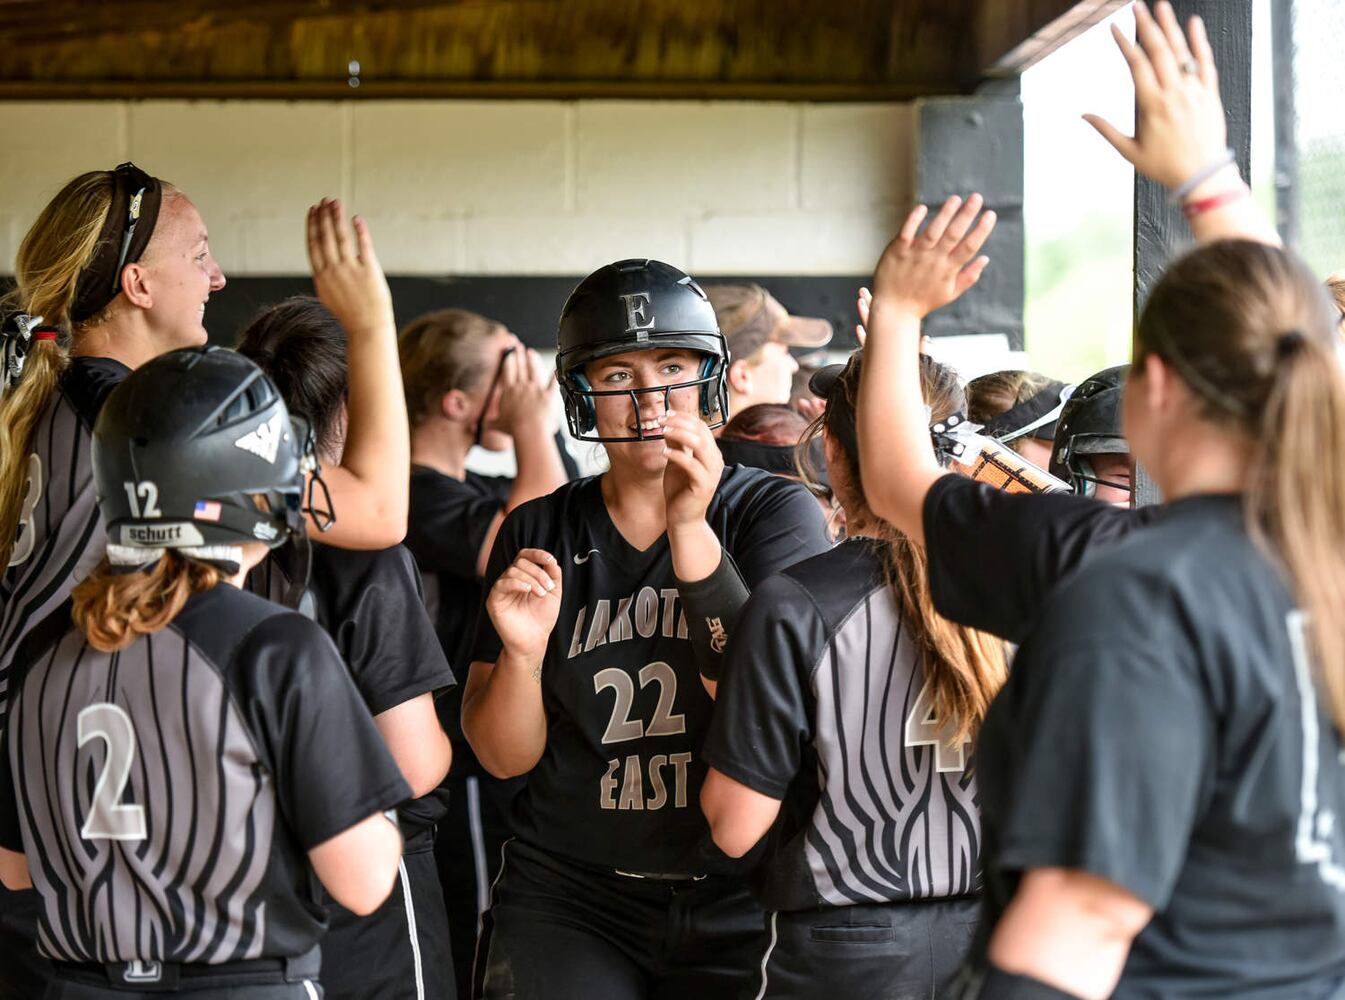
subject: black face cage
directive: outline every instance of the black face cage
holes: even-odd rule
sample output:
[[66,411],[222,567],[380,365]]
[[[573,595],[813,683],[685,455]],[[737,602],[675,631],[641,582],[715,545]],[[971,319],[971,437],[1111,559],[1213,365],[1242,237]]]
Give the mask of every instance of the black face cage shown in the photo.
[[[727,369],[724,358],[707,355],[699,378],[667,385],[628,389],[594,390],[578,366],[566,373],[562,385],[566,415],[571,435],[578,441],[601,443],[625,443],[662,439],[662,433],[644,433],[639,415],[639,396],[662,393],[664,412],[670,412],[670,395],[673,391],[699,387],[698,412],[712,430],[724,426],[729,417]],[[634,436],[603,436],[597,433],[596,397],[629,396],[637,432]]]

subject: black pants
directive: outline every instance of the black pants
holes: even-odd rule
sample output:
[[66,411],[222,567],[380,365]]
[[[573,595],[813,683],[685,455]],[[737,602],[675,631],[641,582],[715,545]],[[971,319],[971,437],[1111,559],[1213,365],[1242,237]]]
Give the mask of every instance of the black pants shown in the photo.
[[489,905],[490,889],[499,873],[502,846],[509,837],[509,820],[513,800],[525,782],[522,778],[503,781],[464,767],[467,773],[451,773],[445,783],[450,789],[447,812],[438,825],[435,848],[439,877],[447,910],[457,995],[464,1000],[471,995],[472,968],[478,935],[484,913]]
[[634,878],[576,864],[513,840],[505,847],[503,868],[477,954],[478,996],[493,1000],[734,1000],[749,986],[765,945],[764,915],[740,879],[714,876],[694,882]]
[[826,907],[815,910],[772,913],[769,918],[770,940],[757,972],[755,998],[777,1000],[923,1000],[951,996],[950,984],[971,948],[982,912],[980,899],[961,898],[935,901]]
[[322,942],[322,982],[329,1000],[457,1000],[447,918],[434,855],[433,835],[427,831],[409,839],[400,865],[398,878],[389,899],[374,913],[361,918],[328,899],[330,927]]
[[53,973],[51,963],[36,952],[36,940],[40,898],[34,889],[14,893],[0,886],[0,1000],[34,1000],[41,997]]

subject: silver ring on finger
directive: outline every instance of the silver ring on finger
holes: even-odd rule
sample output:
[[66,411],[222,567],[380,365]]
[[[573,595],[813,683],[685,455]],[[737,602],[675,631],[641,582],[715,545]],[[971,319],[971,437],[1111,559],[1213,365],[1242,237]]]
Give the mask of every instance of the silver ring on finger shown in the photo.
[[1197,76],[1199,71],[1199,66],[1194,58],[1189,57],[1180,64],[1180,70],[1184,75],[1191,76]]

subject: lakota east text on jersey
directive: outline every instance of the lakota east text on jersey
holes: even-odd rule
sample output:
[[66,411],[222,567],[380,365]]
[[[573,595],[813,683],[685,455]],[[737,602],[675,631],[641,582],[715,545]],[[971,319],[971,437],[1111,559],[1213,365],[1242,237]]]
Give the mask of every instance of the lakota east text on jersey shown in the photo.
[[[606,645],[618,658],[623,654],[610,648],[636,639],[651,640],[657,636],[687,642],[688,632],[677,589],[644,586],[636,594],[613,600],[601,597],[589,607],[581,606],[575,619],[567,660]],[[614,694],[612,713],[603,737],[604,746],[639,740],[643,737],[676,736],[686,734],[686,717],[674,712],[679,676],[667,661],[654,660],[640,668],[636,680],[641,689],[655,684],[658,698],[647,726],[630,714],[637,695],[630,673],[622,667],[605,667],[593,674],[594,693],[600,695],[609,688]],[[611,758],[599,786],[599,802],[602,809],[661,809],[670,803],[676,808],[687,807],[687,777],[692,755],[691,751],[664,753],[635,753]],[[678,653],[679,658],[689,654],[689,645]],[[644,751],[642,743],[631,748]]]
[[[714,708],[694,661],[666,535],[641,552],[628,543],[613,524],[602,498],[599,478],[576,481],[513,512],[502,527],[485,579],[489,586],[523,548],[541,548],[556,557],[563,574],[562,604],[542,667],[543,702],[548,728],[545,750],[516,803],[516,832],[521,839],[577,861],[638,873],[698,874],[728,863],[709,848],[708,830],[697,803],[706,768],[698,755]],[[786,565],[827,548],[825,525],[815,501],[801,487],[757,470],[727,469],[706,518],[750,586]],[[488,616],[482,613],[472,660],[494,663],[502,647]]]

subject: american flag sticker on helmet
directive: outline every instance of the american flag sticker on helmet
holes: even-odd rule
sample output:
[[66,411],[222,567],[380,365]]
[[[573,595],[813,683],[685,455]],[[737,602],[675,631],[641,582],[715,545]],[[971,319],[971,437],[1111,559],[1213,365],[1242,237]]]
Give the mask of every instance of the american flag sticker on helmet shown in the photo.
[[195,505],[193,519],[212,521],[219,521],[221,514],[221,506],[219,502],[211,501],[197,501]]

